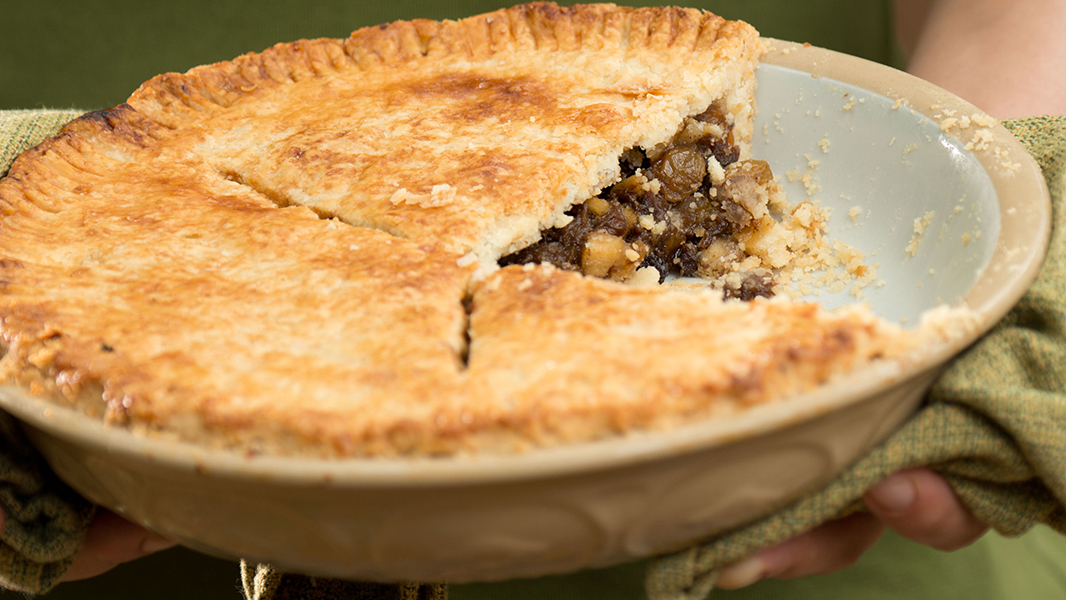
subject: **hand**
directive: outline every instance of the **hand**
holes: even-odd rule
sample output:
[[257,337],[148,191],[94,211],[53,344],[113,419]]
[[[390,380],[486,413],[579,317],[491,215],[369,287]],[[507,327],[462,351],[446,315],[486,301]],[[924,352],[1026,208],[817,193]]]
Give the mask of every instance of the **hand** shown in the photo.
[[72,565],[62,578],[63,582],[88,578],[101,574],[121,564],[153,553],[174,546],[175,544],[108,511],[100,510],[90,527],[86,539],[75,558]]
[[767,578],[787,579],[818,574],[826,574],[851,566],[876,542],[888,526],[906,538],[943,551],[952,551],[973,543],[987,531],[987,526],[977,520],[961,503],[945,480],[933,472],[925,469],[912,469],[893,474],[870,489],[863,498],[870,512],[859,512],[826,524],[723,569],[719,575],[716,585],[724,589],[737,589]]

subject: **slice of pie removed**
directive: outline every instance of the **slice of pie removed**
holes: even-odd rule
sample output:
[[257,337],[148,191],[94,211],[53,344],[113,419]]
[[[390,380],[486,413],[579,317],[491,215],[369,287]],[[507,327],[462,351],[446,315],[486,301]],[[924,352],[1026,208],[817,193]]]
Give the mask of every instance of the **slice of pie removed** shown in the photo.
[[[255,453],[343,456],[441,455],[462,452],[500,452],[591,440],[729,414],[818,386],[834,376],[906,349],[906,335],[859,309],[837,312],[770,297],[776,276],[825,233],[810,210],[787,211],[767,166],[751,159],[754,71],[764,46],[751,26],[695,10],[535,3],[452,22],[400,22],[360,30],[343,40],[306,40],[148,81],[120,107],[84,116],[17,160],[0,186],[1,375],[31,392],[136,431]],[[676,275],[708,278],[704,286],[669,284]]]

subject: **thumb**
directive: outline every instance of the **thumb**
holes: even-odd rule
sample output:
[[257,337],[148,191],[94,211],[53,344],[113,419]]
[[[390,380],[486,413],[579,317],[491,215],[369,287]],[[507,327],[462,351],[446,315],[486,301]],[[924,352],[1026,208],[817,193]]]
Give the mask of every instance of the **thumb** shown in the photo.
[[961,502],[945,479],[929,469],[910,469],[891,475],[874,486],[863,496],[869,510],[897,533],[911,540],[940,550],[949,551],[965,547],[977,540],[987,531],[988,527],[976,519],[973,515]]

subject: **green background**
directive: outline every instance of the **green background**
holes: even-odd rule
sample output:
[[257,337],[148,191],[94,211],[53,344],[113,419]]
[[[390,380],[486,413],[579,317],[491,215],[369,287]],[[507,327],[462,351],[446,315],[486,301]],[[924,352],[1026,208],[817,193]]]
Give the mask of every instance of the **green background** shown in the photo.
[[[329,1],[288,2],[281,0],[184,0],[173,2],[154,2],[143,0],[82,1],[62,0],[5,0],[0,32],[0,108],[107,108],[121,103],[140,83],[162,72],[187,70],[197,65],[227,60],[246,52],[259,51],[275,43],[315,37],[344,37],[357,28],[403,18],[457,18],[513,4],[480,0],[391,0],[387,2]],[[783,2],[776,0],[723,0],[689,3],[731,18],[741,18],[753,24],[765,35],[815,44],[876,60],[889,60],[893,52],[889,3],[873,0],[846,2],[830,0]]]

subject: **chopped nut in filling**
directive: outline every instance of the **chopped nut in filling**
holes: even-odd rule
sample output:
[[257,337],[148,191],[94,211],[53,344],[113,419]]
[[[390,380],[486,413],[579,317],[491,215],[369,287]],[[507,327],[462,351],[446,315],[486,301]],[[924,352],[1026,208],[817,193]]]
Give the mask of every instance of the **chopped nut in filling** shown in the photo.
[[541,241],[502,258],[501,264],[545,263],[599,277],[625,282],[642,269],[655,268],[660,282],[669,277],[699,277],[710,280],[723,289],[725,297],[749,300],[758,296],[771,297],[774,280],[769,264],[745,251],[746,243],[763,236],[777,224],[768,207],[770,198],[779,191],[767,162],[755,160],[739,160],[740,151],[733,139],[731,120],[717,103],[700,114],[687,119],[677,135],[666,146],[645,150],[633,148],[620,157],[622,180],[567,213],[573,219],[568,225],[545,231]]

